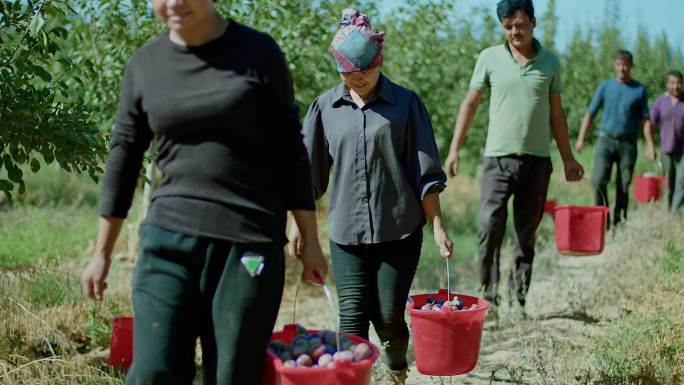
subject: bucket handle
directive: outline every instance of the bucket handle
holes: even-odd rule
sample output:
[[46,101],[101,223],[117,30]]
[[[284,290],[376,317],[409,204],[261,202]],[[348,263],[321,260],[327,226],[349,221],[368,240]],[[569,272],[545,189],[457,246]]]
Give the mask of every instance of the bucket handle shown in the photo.
[[[315,279],[314,285],[321,287],[329,304],[330,310],[330,316],[336,332],[337,346],[340,347],[339,334],[339,316],[336,314],[332,300],[332,296],[330,291],[325,283],[323,278],[316,274]],[[292,324],[296,324],[296,310],[300,288],[303,282],[300,280],[297,285],[294,298],[293,305],[292,320]]]
[[[595,188],[589,179],[582,177],[579,181],[579,182],[583,182],[589,185],[591,188],[593,192],[597,192],[601,195],[602,201],[603,202],[602,206],[608,207],[606,195],[599,189]],[[557,190],[557,186],[561,184],[558,182],[553,182],[554,190]],[[557,201],[555,206],[559,205]]]
[[446,277],[447,295],[447,301],[448,301],[452,300],[450,298],[451,293],[450,288],[450,273],[449,262],[449,258],[445,258],[445,268],[446,272],[445,277]]

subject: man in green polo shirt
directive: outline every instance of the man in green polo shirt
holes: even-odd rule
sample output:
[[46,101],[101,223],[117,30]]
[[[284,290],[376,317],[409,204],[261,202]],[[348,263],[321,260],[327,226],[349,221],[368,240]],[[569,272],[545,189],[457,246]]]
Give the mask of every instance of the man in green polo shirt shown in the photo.
[[506,225],[508,200],[513,196],[514,225],[517,237],[514,250],[515,266],[510,275],[509,288],[524,311],[525,299],[531,279],[536,229],[541,219],[551,172],[550,147],[551,135],[556,141],[563,161],[566,181],[576,181],[582,178],[584,170],[574,158],[569,143],[566,117],[562,107],[560,70],[557,56],[543,49],[533,35],[536,22],[532,0],[501,0],[497,6],[497,14],[505,32],[506,40],[503,44],[488,48],[481,52],[473,73],[468,93],[460,107],[446,167],[449,175],[454,176],[458,173],[459,153],[472,120],[486,89],[490,90],[489,124],[485,149],[484,172],[482,179],[478,225],[479,236],[480,276],[484,298],[498,305],[499,256]]

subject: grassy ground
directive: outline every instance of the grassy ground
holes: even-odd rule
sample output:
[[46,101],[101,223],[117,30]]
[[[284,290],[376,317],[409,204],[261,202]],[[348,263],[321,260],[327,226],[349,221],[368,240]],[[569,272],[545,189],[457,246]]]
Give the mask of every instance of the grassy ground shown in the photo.
[[[466,384],[681,384],[684,380],[684,314],[680,311],[684,293],[684,242],[683,220],[669,217],[660,204],[634,207],[626,227],[608,239],[603,255],[583,258],[561,256],[555,251],[553,222],[548,216],[543,219],[538,236],[537,255],[526,320],[504,300],[497,319],[486,322],[478,368],[469,375],[450,378],[431,378],[418,374],[412,361],[411,384],[461,383]],[[98,306],[81,299],[78,276],[92,250],[96,229],[97,186],[92,182],[47,169],[29,180],[28,190],[32,195],[23,196],[18,204],[0,209],[0,384],[122,384],[124,377],[106,366],[111,317],[130,313],[129,286],[136,246],[134,219],[128,226],[116,248],[107,300]],[[457,249],[452,265],[452,287],[462,293],[477,293],[477,242],[474,224],[477,213],[478,182],[475,176],[461,176],[451,181],[442,199],[446,220]],[[299,294],[296,321],[313,328],[329,328],[334,325],[320,288],[303,286]],[[427,227],[422,258],[412,292],[432,291],[445,286],[442,262]],[[557,163],[549,193],[561,203],[590,203],[592,192],[589,183],[569,184],[562,182]],[[298,265],[288,260],[287,283],[277,327],[292,322]],[[511,240],[507,237],[502,255],[502,272],[511,266]],[[381,366],[377,367],[373,383],[381,384]],[[581,155],[584,166],[589,168],[590,151]],[[326,238],[325,215],[321,211],[322,237]],[[648,171],[651,165],[640,162],[636,171]]]

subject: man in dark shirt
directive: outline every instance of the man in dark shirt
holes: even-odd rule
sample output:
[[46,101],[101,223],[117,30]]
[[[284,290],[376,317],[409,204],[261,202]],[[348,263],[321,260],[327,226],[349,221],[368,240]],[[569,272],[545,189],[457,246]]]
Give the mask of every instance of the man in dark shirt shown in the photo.
[[[631,78],[631,70],[633,66],[633,58],[631,53],[621,49],[615,56],[615,78],[604,81],[598,88],[584,117],[575,148],[581,153],[584,146],[584,139],[587,131],[600,108],[604,109],[595,150],[592,174],[592,183],[596,190],[595,201],[596,205],[608,206],[608,197],[607,186],[610,180],[613,164],[617,165],[618,171],[616,187],[616,199],[612,222],[616,225],[627,218],[628,193],[632,178],[637,155],[637,139],[638,129],[642,124],[647,145],[647,157],[651,160],[655,159],[654,149],[648,113],[648,100],[646,87]],[[610,227],[610,220],[606,223]]]

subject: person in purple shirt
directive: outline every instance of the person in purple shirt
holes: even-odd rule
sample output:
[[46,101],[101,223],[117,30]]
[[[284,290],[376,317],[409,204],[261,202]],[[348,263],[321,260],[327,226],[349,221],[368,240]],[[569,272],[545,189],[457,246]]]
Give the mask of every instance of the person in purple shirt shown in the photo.
[[673,70],[668,73],[666,86],[667,92],[656,100],[650,112],[650,118],[653,124],[660,127],[661,148],[663,155],[665,174],[668,179],[668,207],[672,213],[680,212],[684,204],[684,97],[682,93],[683,74],[679,71]]

